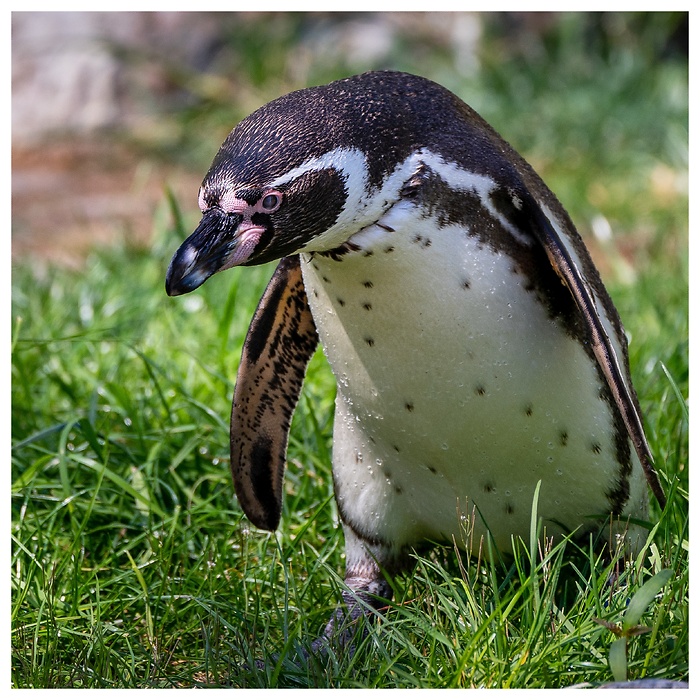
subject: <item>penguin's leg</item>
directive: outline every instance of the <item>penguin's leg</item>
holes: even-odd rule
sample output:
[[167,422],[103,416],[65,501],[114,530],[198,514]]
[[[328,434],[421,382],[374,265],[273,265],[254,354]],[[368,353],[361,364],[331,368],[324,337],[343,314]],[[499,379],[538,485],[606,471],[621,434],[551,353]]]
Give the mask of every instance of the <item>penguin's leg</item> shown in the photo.
[[351,527],[344,523],[343,527],[346,545],[346,569],[344,582],[347,589],[342,592],[343,604],[334,611],[321,637],[313,642],[311,650],[315,653],[324,652],[330,644],[332,648],[354,653],[353,640],[363,637],[366,633],[364,622],[368,614],[379,609],[392,599],[393,591],[384,575],[384,571],[394,572],[397,568],[394,563],[392,553],[379,546],[372,546],[355,533]]

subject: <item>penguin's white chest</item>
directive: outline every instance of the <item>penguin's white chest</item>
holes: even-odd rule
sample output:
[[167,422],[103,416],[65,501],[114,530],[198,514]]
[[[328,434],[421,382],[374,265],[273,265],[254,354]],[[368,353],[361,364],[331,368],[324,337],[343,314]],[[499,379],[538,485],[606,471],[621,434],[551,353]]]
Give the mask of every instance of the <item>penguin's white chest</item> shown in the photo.
[[[619,482],[620,469],[611,405],[602,392],[603,382],[591,357],[527,288],[528,281],[508,255],[491,249],[456,225],[440,226],[435,218],[419,217],[412,203],[400,202],[375,224],[351,239],[353,250],[337,256],[302,254],[302,268],[309,302],[324,349],[337,380],[333,467],[338,504],[345,521],[364,537],[399,547],[428,539],[465,541],[468,532],[478,540],[488,527],[499,549],[510,550],[511,535],[528,536],[534,490],[541,481],[539,512],[550,534],[592,524],[591,517],[610,512],[609,494]],[[644,483],[637,460],[633,459],[634,481]]]

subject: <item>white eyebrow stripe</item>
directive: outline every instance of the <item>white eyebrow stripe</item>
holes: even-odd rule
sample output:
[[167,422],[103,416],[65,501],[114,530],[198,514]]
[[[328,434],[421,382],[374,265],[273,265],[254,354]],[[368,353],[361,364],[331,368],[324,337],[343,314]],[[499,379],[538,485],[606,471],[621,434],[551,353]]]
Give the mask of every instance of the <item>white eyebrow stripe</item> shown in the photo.
[[316,171],[332,168],[344,175],[349,193],[358,193],[361,197],[366,191],[367,178],[366,155],[358,149],[352,148],[348,149],[339,147],[320,156],[308,160],[287,172],[269,184],[273,187],[278,187],[296,179],[307,172]]

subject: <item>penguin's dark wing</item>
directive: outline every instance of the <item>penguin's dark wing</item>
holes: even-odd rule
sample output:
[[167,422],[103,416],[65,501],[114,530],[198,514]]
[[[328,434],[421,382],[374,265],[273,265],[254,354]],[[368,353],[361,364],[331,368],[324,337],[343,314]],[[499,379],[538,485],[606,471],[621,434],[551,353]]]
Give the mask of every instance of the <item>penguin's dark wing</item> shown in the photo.
[[291,256],[281,260],[263,295],[251,322],[244,345],[233,400],[230,438],[232,475],[239,503],[252,523],[262,529],[274,531],[279,523],[282,501],[282,490],[289,430],[293,413],[299,398],[307,365],[318,343],[318,336],[308,304],[298,256]]
[[[614,346],[603,323],[594,294],[577,264],[579,254],[588,258],[588,253],[581,247],[570,244],[579,237],[566,215],[558,215],[546,207],[546,211],[530,199],[531,231],[543,247],[554,270],[573,296],[589,334],[591,347],[604,376],[639,458],[648,483],[661,507],[665,508],[666,498],[653,464],[653,458],[646,439],[639,409],[631,384],[626,379]],[[564,237],[568,239],[569,245],[565,242]]]

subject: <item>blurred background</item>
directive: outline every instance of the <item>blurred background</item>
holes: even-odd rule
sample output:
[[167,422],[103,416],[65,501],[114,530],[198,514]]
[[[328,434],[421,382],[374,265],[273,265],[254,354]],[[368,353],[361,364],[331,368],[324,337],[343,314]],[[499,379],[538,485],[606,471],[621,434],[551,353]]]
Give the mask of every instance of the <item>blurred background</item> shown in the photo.
[[221,141],[236,122],[262,104],[287,91],[372,69],[392,68],[423,74],[451,88],[495,126],[535,167],[568,207],[583,233],[590,229],[605,241],[614,229],[627,259],[654,244],[651,231],[636,229],[633,242],[625,240],[627,214],[633,209],[687,197],[687,99],[688,16],[684,13],[377,13],[17,12],[12,16],[12,256],[79,266],[89,248],[120,240],[136,246],[150,242],[155,213],[169,187],[186,213],[195,212],[198,185]]

